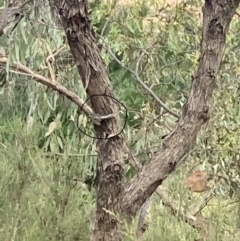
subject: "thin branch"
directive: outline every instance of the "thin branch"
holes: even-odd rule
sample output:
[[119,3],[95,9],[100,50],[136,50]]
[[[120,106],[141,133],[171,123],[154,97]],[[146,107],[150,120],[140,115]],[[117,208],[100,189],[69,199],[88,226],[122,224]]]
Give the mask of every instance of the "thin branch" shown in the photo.
[[51,79],[53,84],[56,84],[57,83],[55,71],[52,65],[53,65],[53,62],[55,62],[55,58],[54,57],[58,55],[61,51],[62,50],[66,47],[64,44],[63,46],[56,50],[52,53],[49,54],[46,59],[46,63],[48,67],[50,73]]
[[94,114],[90,114],[89,116],[91,120],[92,120],[95,125],[101,125],[101,121],[104,120],[114,118],[116,117],[116,114],[112,114],[104,115],[102,116],[96,113],[92,113]]
[[214,196],[212,192],[208,197],[206,197],[200,206],[198,210],[198,212],[197,210],[194,214],[194,216],[196,216],[201,213],[201,212],[208,204]]
[[67,153],[53,153],[47,152],[49,153],[44,153],[41,155],[46,156],[56,156],[54,155],[58,156],[62,156],[73,157],[97,157],[97,154],[83,154]]
[[[91,107],[89,107],[86,103],[85,105],[85,101],[78,97],[78,95],[72,91],[71,91],[67,89],[59,83],[58,82],[54,83],[52,81],[45,77],[32,71],[31,69],[24,65],[19,62],[14,62],[12,65],[12,67],[16,68],[18,71],[22,71],[18,74],[22,74],[26,75],[26,74],[31,77],[36,81],[42,84],[47,86],[52,89],[59,92],[59,93],[64,95],[65,96],[78,106],[81,109],[89,116],[89,115],[93,114]],[[8,60],[7,57],[0,56],[0,64],[6,64]]]
[[240,15],[236,10],[235,14],[239,17],[240,17]]
[[34,117],[33,118],[33,113],[34,113],[37,107],[38,102],[37,102],[39,95],[37,92],[37,90],[35,90],[30,93],[29,101],[30,99],[30,105],[27,118],[27,132],[30,132],[31,128],[32,129]]
[[134,75],[136,79],[142,86],[157,102],[157,103],[169,113],[173,115],[174,117],[179,118],[180,116],[180,115],[170,109],[164,102],[160,100],[158,96],[144,83],[139,76],[138,72],[137,72],[139,67],[139,63],[144,54],[144,52],[139,58],[136,67],[135,71],[131,69],[126,66],[117,58],[109,47],[105,44],[104,43],[103,48],[107,50],[107,51],[118,64],[124,69],[128,71],[133,75]]
[[116,7],[116,3],[117,5],[118,0],[114,0],[114,2],[112,4],[110,11],[110,15],[106,21],[102,29],[100,36],[103,37],[105,31],[107,27],[113,18],[113,15],[111,14],[114,10]]
[[5,146],[1,141],[0,144],[5,148],[7,148],[6,144]]

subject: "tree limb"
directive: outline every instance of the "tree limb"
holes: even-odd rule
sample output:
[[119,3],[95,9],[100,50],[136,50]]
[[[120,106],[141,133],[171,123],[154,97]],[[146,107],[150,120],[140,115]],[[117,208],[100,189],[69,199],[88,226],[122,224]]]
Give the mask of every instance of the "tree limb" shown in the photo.
[[98,181],[97,198],[95,220],[92,226],[92,234],[90,240],[94,241],[101,240],[111,240],[118,241],[122,240],[122,234],[119,230],[119,223],[116,215],[111,214],[121,214],[121,208],[122,196],[124,189],[123,185],[124,181],[123,143],[123,139],[121,135],[110,136],[114,133],[118,133],[122,130],[121,123],[121,119],[119,114],[120,106],[119,102],[115,100],[115,95],[112,84],[109,78],[104,61],[103,61],[93,28],[91,24],[91,20],[89,14],[88,1],[84,0],[54,0],[54,4],[60,17],[62,25],[65,31],[69,45],[84,86],[88,95],[95,97],[90,99],[93,111],[101,116],[105,116],[111,113],[116,114],[115,118],[106,119],[101,121],[101,125],[94,125],[95,135],[98,139],[96,143],[96,149],[98,153],[97,167]]
[[[39,74],[33,72],[31,69],[24,65],[19,62],[14,62],[11,66],[18,70],[19,70],[18,74],[26,74],[34,79],[38,82],[42,84],[47,86],[52,89],[59,92],[59,93],[64,95],[65,96],[78,106],[81,109],[89,116],[89,115],[93,114],[93,112],[91,108],[86,104],[85,105],[85,101],[80,98],[79,98],[77,94],[67,89],[58,82],[55,83],[47,78]],[[3,56],[0,56],[0,63],[2,64],[6,64],[8,60],[8,58]]]
[[192,84],[188,100],[184,106],[182,115],[174,131],[165,138],[163,144],[152,158],[128,184],[125,190],[123,201],[123,211],[128,216],[135,215],[141,206],[146,200],[156,189],[170,173],[172,173],[179,164],[181,160],[191,148],[201,127],[210,117],[209,105],[216,82],[216,78],[219,71],[223,51],[225,44],[226,35],[231,21],[237,7],[238,7],[240,0],[235,0],[227,3],[224,7],[218,4],[217,0],[207,1],[203,7],[203,35],[202,39],[201,52],[198,69],[196,74],[192,81]]
[[[160,197],[161,201],[165,207],[167,207],[170,211],[172,215],[176,216],[177,215],[178,220],[183,220],[193,228],[197,230],[200,234],[201,235],[202,230],[205,219],[199,212],[205,207],[207,203],[210,199],[209,198],[202,204],[197,212],[193,214],[187,211],[182,207],[181,207],[177,201],[173,199],[166,188],[162,185],[160,185],[155,191],[156,194]],[[136,233],[136,241],[138,241],[142,240],[143,234],[146,229],[146,223],[145,219],[148,207],[149,207],[150,199],[149,197],[141,207],[139,211],[139,215],[137,228]],[[126,144],[124,144],[125,151],[128,155],[128,161],[129,165],[133,167],[136,171],[139,171],[142,167],[141,163],[140,162],[132,153],[128,148]],[[188,157],[186,156],[180,161],[184,161],[184,159]],[[192,151],[188,154],[190,155],[193,151]]]

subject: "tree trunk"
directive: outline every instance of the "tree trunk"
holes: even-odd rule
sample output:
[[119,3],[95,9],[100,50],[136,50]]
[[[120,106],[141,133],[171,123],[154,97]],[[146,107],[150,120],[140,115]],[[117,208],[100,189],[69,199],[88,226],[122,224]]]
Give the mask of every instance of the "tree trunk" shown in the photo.
[[126,216],[135,215],[139,208],[150,195],[155,191],[159,184],[169,176],[181,162],[184,157],[190,150],[195,142],[197,135],[200,130],[202,125],[210,118],[210,103],[215,85],[216,85],[216,79],[220,66],[227,33],[229,26],[240,0],[228,1],[224,6],[218,3],[218,0],[206,0],[203,9],[203,30],[199,63],[197,72],[193,78],[190,93],[188,99],[183,108],[182,114],[174,130],[164,139],[163,144],[152,158],[141,170],[138,174],[132,178],[125,189],[122,209]]
[[[203,9],[203,32],[201,48],[201,52],[198,69],[196,74],[192,80],[192,85],[189,97],[183,109],[183,112],[173,132],[166,137],[163,144],[156,153],[156,154],[128,184],[123,191],[123,140],[119,135],[108,139],[100,139],[97,141],[98,161],[98,173],[99,181],[97,193],[97,205],[95,222],[91,238],[92,241],[120,241],[122,238],[120,232],[116,215],[120,215],[128,220],[135,215],[141,206],[152,194],[167,176],[174,171],[176,167],[180,164],[181,160],[191,148],[201,127],[209,118],[209,105],[216,82],[216,77],[219,71],[227,30],[240,0],[229,0],[224,5],[218,0],[206,0]],[[105,66],[100,54],[88,14],[87,0],[54,0],[55,5],[61,17],[62,23],[66,33],[69,44],[80,74],[88,95],[105,95],[114,96],[113,88],[105,69]],[[116,114],[115,118],[109,119],[102,122],[100,126],[96,125],[94,126],[97,138],[102,138],[119,133],[121,126],[119,114],[119,106],[117,102],[112,99],[105,96],[98,96],[91,99],[91,104],[94,112],[101,115]]]
[[[97,192],[97,203],[95,220],[91,238],[92,241],[121,241],[122,237],[118,217],[130,220],[135,215],[142,205],[152,194],[167,176],[172,173],[192,146],[202,125],[210,118],[210,102],[216,82],[216,78],[219,71],[226,36],[230,23],[239,4],[240,0],[206,0],[203,9],[203,29],[200,58],[197,72],[193,79],[190,93],[182,114],[174,130],[164,140],[163,144],[152,158],[124,188],[123,155],[124,150],[122,137],[118,134],[121,130],[121,125],[119,113],[120,107],[118,102],[114,100],[115,95],[99,50],[89,17],[87,0],[54,0],[54,4],[60,16],[68,41],[71,50],[87,93],[91,97],[91,104],[94,113],[103,116],[114,114],[114,118],[102,120],[99,126],[93,121],[97,140],[98,161],[97,166],[99,182]],[[10,17],[14,17],[14,27],[19,23],[23,5],[19,6],[19,1],[13,1],[0,15],[0,37],[10,22]],[[7,15],[9,19],[5,20]]]
[[119,232],[118,221],[115,215],[119,213],[121,208],[123,189],[123,177],[124,173],[123,166],[123,141],[121,136],[117,135],[111,138],[103,139],[109,136],[117,134],[121,131],[121,125],[119,113],[120,107],[118,102],[113,99],[106,96],[107,95],[114,97],[113,88],[106,71],[105,65],[102,59],[89,18],[87,1],[83,1],[73,0],[69,1],[61,0],[55,0],[55,4],[60,14],[63,26],[65,30],[70,48],[76,63],[88,96],[96,95],[91,98],[91,104],[94,112],[101,115],[107,115],[113,113],[117,117],[101,121],[101,125],[94,125],[96,137],[101,138],[97,142],[98,161],[97,165],[98,177],[97,200],[96,215],[91,238],[92,241],[102,240],[106,241],[110,240],[121,241],[121,236]]

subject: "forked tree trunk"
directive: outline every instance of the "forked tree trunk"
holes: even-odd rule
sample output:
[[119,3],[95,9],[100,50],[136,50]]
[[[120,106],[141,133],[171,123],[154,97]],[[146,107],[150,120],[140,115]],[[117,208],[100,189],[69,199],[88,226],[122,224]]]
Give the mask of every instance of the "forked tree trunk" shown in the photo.
[[[109,139],[99,139],[97,142],[98,162],[97,166],[99,181],[97,193],[97,204],[95,221],[91,239],[93,241],[121,241],[122,237],[117,216],[124,218],[129,221],[135,215],[147,198],[149,198],[156,189],[169,174],[173,172],[180,163],[181,158],[189,151],[201,127],[209,118],[209,105],[216,82],[216,77],[219,71],[223,50],[225,44],[226,34],[233,16],[239,4],[240,0],[205,0],[205,4],[203,7],[203,31],[198,70],[192,81],[191,89],[188,100],[183,108],[183,112],[173,132],[166,137],[163,144],[152,158],[124,188],[123,156],[123,141],[121,136],[115,134],[120,132],[121,128],[119,113],[119,104],[111,98],[97,95],[104,95],[115,96],[112,85],[108,77],[105,66],[100,54],[88,14],[88,4],[87,0],[54,0],[54,4],[61,18],[67,37],[69,45],[77,66],[84,85],[89,96],[96,95],[91,101],[92,108],[95,113],[102,115],[115,114],[115,118],[105,120],[99,125],[94,125],[96,136],[100,138],[115,136]],[[8,15],[17,17],[21,8],[14,10],[10,4],[7,9],[3,11],[0,17],[0,36],[4,33],[3,29],[10,23],[4,18]],[[20,19],[16,18],[16,26]],[[19,1],[12,1],[16,3]]]
[[[192,85],[188,100],[183,108],[183,112],[173,132],[166,137],[163,144],[156,153],[156,154],[128,184],[123,190],[123,142],[122,137],[118,136],[105,140],[97,140],[98,162],[98,173],[99,181],[97,193],[97,207],[94,227],[91,239],[93,241],[120,241],[122,238],[119,229],[118,220],[115,215],[119,215],[129,220],[134,216],[148,197],[150,197],[157,187],[179,164],[181,159],[190,149],[201,127],[209,118],[209,105],[216,82],[216,77],[219,71],[227,30],[240,0],[228,0],[224,4],[219,0],[206,0],[203,9],[203,32],[201,48],[201,52],[198,69],[196,74],[192,80]],[[54,0],[55,5],[58,10],[73,55],[84,85],[89,96],[105,94],[114,96],[112,85],[105,70],[105,66],[100,54],[89,18],[88,9],[88,4],[86,0]],[[118,133],[121,127],[118,103],[111,99],[104,97],[93,97],[91,102],[93,111],[101,115],[106,115],[112,113],[117,114],[116,117],[105,121],[99,126],[95,125],[96,136],[104,138],[108,135]]]

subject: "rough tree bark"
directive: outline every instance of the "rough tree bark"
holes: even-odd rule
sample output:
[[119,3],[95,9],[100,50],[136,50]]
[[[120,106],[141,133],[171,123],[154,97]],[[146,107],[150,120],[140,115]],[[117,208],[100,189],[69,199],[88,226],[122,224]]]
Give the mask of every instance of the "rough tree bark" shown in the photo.
[[[91,240],[111,240],[118,241],[122,238],[118,229],[118,223],[116,217],[110,213],[119,214],[128,220],[133,217],[145,201],[171,172],[178,166],[181,159],[191,148],[201,127],[209,118],[210,101],[212,96],[213,90],[216,84],[216,77],[219,71],[227,30],[240,0],[228,0],[223,5],[222,1],[214,0],[206,0],[203,9],[203,30],[201,48],[201,52],[198,69],[196,74],[192,80],[192,85],[188,100],[184,106],[182,114],[174,131],[165,138],[164,142],[155,155],[129,183],[123,191],[123,163],[122,159],[123,145],[123,141],[120,136],[114,137],[107,140],[99,140],[97,143],[98,155],[98,167],[99,181],[97,201],[96,221]],[[99,94],[106,94],[114,96],[113,89],[105,69],[89,18],[88,9],[88,4],[86,0],[77,1],[55,0],[55,5],[61,17],[62,23],[66,33],[70,47],[86,90],[89,96]],[[105,97],[94,97],[91,102],[94,112],[104,115],[111,113],[117,114],[117,118],[107,120],[99,126],[95,126],[96,136],[101,137],[118,132],[120,128],[119,107],[117,103]]]
[[[76,1],[78,0],[69,1],[55,0],[55,5],[59,12],[67,37],[70,48],[73,55],[84,85],[86,91],[89,96],[96,95],[108,95],[114,97],[113,88],[106,71],[105,65],[101,57],[100,52],[89,17],[87,1]],[[123,141],[121,136],[118,135],[114,137],[106,139],[99,139],[97,142],[98,162],[97,166],[98,172],[98,179],[97,202],[96,217],[91,240],[121,240],[121,236],[119,232],[117,217],[113,215],[110,212],[117,214],[121,212],[121,208],[123,189]],[[96,136],[99,138],[103,138],[121,132],[121,125],[119,113],[120,108],[119,103],[108,97],[104,96],[96,96],[91,99],[92,110],[96,113],[101,115],[116,114],[116,117],[102,121],[100,126],[94,125]]]
[[220,67],[227,32],[231,21],[240,1],[239,0],[231,1],[226,1],[226,5],[219,4],[217,0],[206,0],[203,9],[203,27],[201,47],[198,69],[196,74],[192,79],[192,85],[188,99],[184,106],[182,114],[173,132],[166,137],[162,146],[156,153],[152,159],[130,182],[125,190],[123,204],[123,209],[126,215],[135,215],[137,211],[147,197],[152,194],[159,184],[178,166],[181,159],[191,148],[201,127],[210,117],[210,102],[216,82],[216,78]]
[[[201,127],[209,118],[210,102],[214,88],[216,84],[216,77],[219,71],[226,36],[229,26],[240,0],[228,0],[224,1],[216,0],[206,0],[203,9],[203,30],[200,56],[198,69],[196,74],[192,79],[192,84],[188,100],[184,106],[182,114],[175,128],[164,140],[163,144],[152,158],[124,188],[123,166],[123,154],[124,150],[122,137],[113,135],[120,132],[121,126],[119,112],[119,104],[111,98],[104,96],[96,96],[91,99],[91,103],[94,113],[102,115],[115,114],[114,118],[103,120],[100,125],[94,125],[96,136],[102,139],[97,140],[98,162],[98,175],[99,181],[97,193],[97,205],[94,229],[91,238],[92,241],[118,241],[122,240],[122,236],[119,230],[119,224],[118,220],[114,214],[129,220],[134,216],[142,205],[152,194],[167,176],[173,172],[175,168],[179,165],[181,160],[191,148]],[[87,0],[54,0],[54,4],[61,18],[62,24],[66,33],[69,45],[88,95],[107,95],[115,97],[112,85],[110,81],[96,41],[89,17]],[[9,5],[2,15],[8,15],[14,18],[14,28],[19,21],[18,17],[21,12],[21,7]],[[3,30],[10,22],[0,18],[0,35],[3,34]],[[107,139],[103,139],[112,135],[115,136]],[[21,1],[14,1],[12,2],[18,3]]]
[[26,1],[23,4],[21,0],[12,0],[11,2],[10,0],[6,8],[1,12],[0,25],[0,36],[6,31],[9,29],[12,31],[18,24],[22,18],[23,16],[23,8],[26,4],[31,2],[31,0]]

